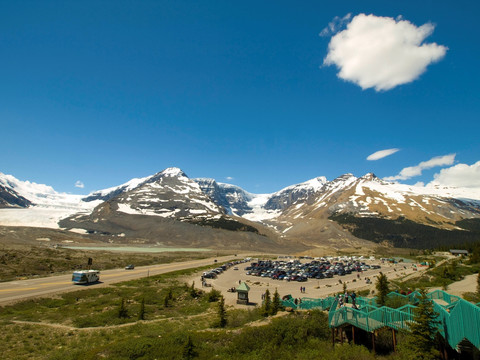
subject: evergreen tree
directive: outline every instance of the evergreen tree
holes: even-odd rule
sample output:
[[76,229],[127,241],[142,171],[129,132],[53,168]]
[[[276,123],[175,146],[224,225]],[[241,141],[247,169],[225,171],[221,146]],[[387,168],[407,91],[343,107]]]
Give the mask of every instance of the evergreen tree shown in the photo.
[[221,296],[218,303],[218,327],[224,328],[226,326],[227,322],[227,316],[225,306],[225,301],[223,296]]
[[270,315],[276,315],[278,311],[282,309],[283,308],[279,293],[278,294],[277,288],[274,293],[272,302],[271,306]]
[[267,289],[265,293],[265,298],[263,304],[262,311],[262,315],[266,317],[270,315],[272,305],[271,300],[270,293],[268,289]]
[[143,297],[140,303],[140,307],[138,315],[138,320],[144,320],[145,318],[145,302]]
[[480,300],[480,271],[477,277],[477,298],[479,298]]
[[168,307],[170,306],[170,302],[173,298],[173,296],[172,289],[170,288],[164,299],[164,307]]
[[403,354],[409,358],[413,358],[421,360],[433,360],[439,358],[440,353],[436,348],[436,336],[438,332],[438,328],[437,327],[439,323],[437,320],[438,314],[434,311],[432,302],[427,296],[426,290],[421,288],[419,302],[414,312],[413,322],[409,323],[411,334],[407,337],[406,341],[401,348]]
[[182,359],[189,360],[194,358],[198,355],[196,351],[195,352],[195,347],[192,340],[190,335],[189,335],[183,349]]
[[387,276],[381,272],[380,273],[377,277],[376,288],[376,289],[378,293],[377,297],[376,302],[378,306],[384,306],[387,300],[387,296],[390,291],[389,286],[389,282]]
[[128,316],[128,310],[126,309],[125,302],[125,298],[122,298],[118,309],[118,318],[127,318]]
[[192,282],[192,284],[189,291],[190,295],[192,298],[196,298],[198,294],[197,293],[196,289],[195,288],[195,282]]

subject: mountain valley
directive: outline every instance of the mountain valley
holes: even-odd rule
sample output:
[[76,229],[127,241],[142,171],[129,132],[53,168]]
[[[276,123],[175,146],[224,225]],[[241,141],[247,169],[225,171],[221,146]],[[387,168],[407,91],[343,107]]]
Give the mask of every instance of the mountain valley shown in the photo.
[[469,221],[478,224],[480,217],[480,195],[469,189],[443,188],[412,186],[385,181],[371,174],[358,178],[348,173],[330,181],[321,177],[287,187],[273,194],[252,194],[235,185],[220,183],[208,178],[191,179],[179,168],[169,168],[151,176],[134,179],[119,186],[94,192],[86,196],[56,193],[51,187],[18,180],[10,175],[0,174],[0,226],[25,226],[56,229],[66,234],[73,233],[88,238],[93,236],[107,243],[137,243],[166,246],[204,247],[216,249],[234,249],[289,252],[300,252],[324,249],[371,249],[380,244],[387,246],[420,248],[468,243],[478,239],[479,231],[475,226],[464,227],[462,222]]

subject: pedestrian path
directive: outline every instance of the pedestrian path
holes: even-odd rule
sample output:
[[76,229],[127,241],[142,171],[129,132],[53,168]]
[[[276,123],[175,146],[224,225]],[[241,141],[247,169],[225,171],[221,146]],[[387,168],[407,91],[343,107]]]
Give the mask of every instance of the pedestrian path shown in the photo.
[[[296,309],[314,309],[329,310],[329,325],[333,328],[341,327],[342,325],[349,324],[369,332],[374,332],[382,328],[390,328],[396,330],[409,330],[409,325],[414,319],[414,310],[421,294],[417,291],[404,295],[394,292],[388,294],[389,299],[399,298],[408,304],[396,309],[385,306],[378,307],[375,298],[356,297],[357,310],[350,306],[340,306],[337,298],[331,297],[320,299],[303,298],[299,299],[286,298],[283,302],[284,306]],[[426,295],[432,301],[434,310],[438,313],[438,331],[444,337],[451,347],[455,348],[465,339],[480,350],[480,303],[473,304],[457,296],[449,294],[442,290],[435,290]]]

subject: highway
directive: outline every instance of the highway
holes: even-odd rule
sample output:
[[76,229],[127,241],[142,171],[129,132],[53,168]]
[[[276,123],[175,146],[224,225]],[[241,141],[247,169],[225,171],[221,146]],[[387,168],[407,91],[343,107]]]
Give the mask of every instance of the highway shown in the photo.
[[74,285],[71,280],[72,274],[22,280],[0,283],[0,305],[3,305],[28,299],[45,296],[49,296],[61,293],[66,292],[105,286],[115,283],[125,281],[181,270],[209,265],[213,268],[215,263],[215,258],[220,263],[234,259],[242,259],[241,255],[237,256],[232,256],[215,257],[204,259],[145,266],[139,267],[132,270],[116,269],[101,271],[100,276],[100,282],[88,285]]

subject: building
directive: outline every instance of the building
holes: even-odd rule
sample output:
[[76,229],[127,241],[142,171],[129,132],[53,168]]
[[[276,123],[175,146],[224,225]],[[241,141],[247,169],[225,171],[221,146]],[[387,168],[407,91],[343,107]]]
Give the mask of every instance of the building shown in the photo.
[[467,250],[449,249],[451,250],[449,250],[452,255],[459,256],[467,256],[469,254]]

